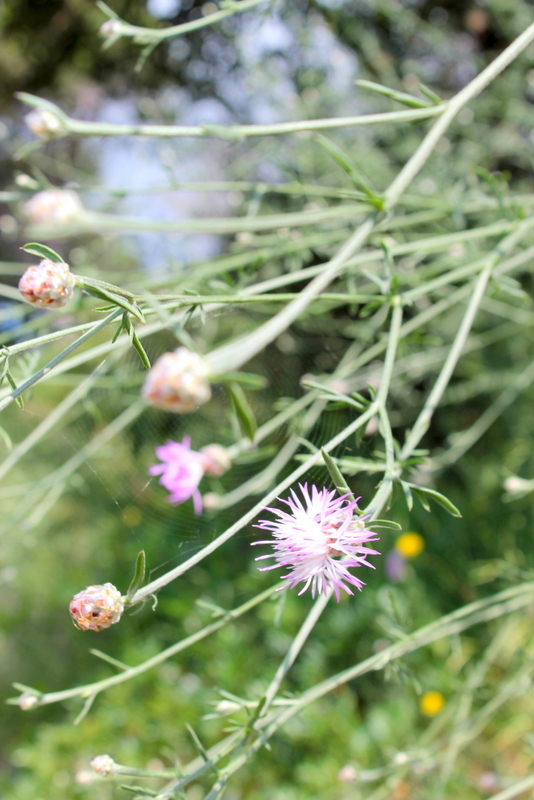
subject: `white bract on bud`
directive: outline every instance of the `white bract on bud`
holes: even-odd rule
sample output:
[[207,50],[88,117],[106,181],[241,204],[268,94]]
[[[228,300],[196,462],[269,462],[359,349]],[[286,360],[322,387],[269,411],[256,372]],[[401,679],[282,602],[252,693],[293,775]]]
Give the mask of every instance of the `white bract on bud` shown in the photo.
[[117,19],[109,19],[102,24],[99,30],[100,34],[105,38],[110,39],[121,35],[123,25],[121,21]]
[[218,444],[214,443],[201,448],[200,453],[203,458],[203,466],[205,474],[212,476],[220,476],[229,469],[231,465],[231,461],[225,448]]
[[29,692],[23,692],[18,699],[18,703],[19,707],[23,710],[29,710],[39,705],[40,701],[38,696]]
[[90,765],[96,774],[102,777],[107,777],[116,771],[116,764],[110,756],[106,754],[102,754],[95,757],[91,760]]
[[83,212],[83,206],[75,192],[61,189],[47,189],[36,194],[24,204],[24,211],[30,222],[37,225],[42,224],[52,224],[61,225],[66,224],[80,217]]
[[526,493],[532,491],[534,488],[534,481],[524,479],[518,476],[513,475],[505,479],[504,483],[504,487],[506,491],[512,494],[517,493]]
[[149,371],[142,390],[142,395],[146,402],[159,408],[178,413],[191,413],[211,398],[211,391],[208,379],[209,373],[209,367],[202,357],[184,347],[180,347],[174,351],[166,353],[159,357]]
[[45,309],[51,309],[63,307],[66,303],[72,299],[76,280],[66,263],[60,263],[44,258],[39,265],[29,267],[22,276],[19,282],[18,288],[24,300],[38,308]]
[[124,609],[124,602],[121,594],[116,587],[109,583],[102,585],[93,585],[76,594],[69,605],[69,611],[75,626],[82,630],[101,631],[118,622]]
[[36,108],[25,116],[25,122],[30,131],[39,138],[44,141],[49,141],[62,136],[67,132],[63,121],[52,111],[46,109]]

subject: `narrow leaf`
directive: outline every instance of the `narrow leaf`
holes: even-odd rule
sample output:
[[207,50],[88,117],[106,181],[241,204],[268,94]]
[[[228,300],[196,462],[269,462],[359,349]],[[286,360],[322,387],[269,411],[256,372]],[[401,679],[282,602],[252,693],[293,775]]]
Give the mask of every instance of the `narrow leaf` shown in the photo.
[[233,372],[214,376],[214,381],[221,383],[238,383],[252,390],[257,390],[265,388],[267,384],[267,379],[263,376],[251,373],[239,372]]
[[146,555],[144,550],[141,550],[138,554],[135,566],[134,575],[126,594],[127,603],[131,602],[133,597],[143,583],[145,577],[146,567]]
[[431,89],[424,84],[419,83],[419,88],[420,92],[430,99],[432,103],[436,105],[440,105],[443,103],[443,99],[436,93]]
[[91,654],[112,665],[126,672],[130,667],[122,662],[97,649],[91,648],[89,651]]
[[138,354],[141,361],[147,370],[151,368],[151,363],[148,356],[141,343],[135,331],[132,326],[131,333],[131,339],[132,345],[136,350]]
[[257,424],[251,407],[240,385],[234,383],[228,385],[227,390],[229,395],[240,426],[246,436],[253,442],[255,433],[257,429]]
[[404,481],[400,480],[399,482],[403,490],[405,497],[407,506],[409,511],[411,511],[413,507],[413,498],[410,487],[410,484]]
[[48,259],[56,263],[65,263],[63,258],[53,250],[47,246],[36,243],[29,243],[24,245],[21,249],[28,253],[38,256],[43,259]]
[[97,289],[103,289],[125,298],[130,301],[135,301],[135,296],[133,293],[126,290],[113,284],[97,279],[76,275],[77,281],[82,288],[87,288],[89,287]]
[[82,278],[81,286],[88,294],[110,302],[124,309],[145,325],[146,321],[143,315],[137,306],[132,304],[122,297],[104,288],[100,287],[96,288],[85,284]]
[[461,517],[462,515],[458,508],[446,497],[436,490],[410,483],[408,485],[418,496],[421,502],[427,510],[430,510],[428,506],[427,497],[432,499],[450,513],[453,517]]
[[96,5],[104,14],[110,18],[120,20],[120,18],[113,9],[112,9],[105,3],[101,0],[97,0]]
[[321,134],[317,134],[315,138],[318,143],[338,164],[349,176],[356,187],[365,193],[372,204],[378,207],[382,206],[383,200],[376,192],[369,181],[353,163],[343,150],[326,137]]
[[350,500],[354,500],[354,497],[342,474],[332,458],[330,456],[324,449],[321,449],[321,454],[330,475],[338,492],[342,495],[348,495]]
[[355,80],[356,85],[362,88],[370,90],[413,108],[427,108],[431,105],[427,100],[421,99],[407,93],[397,91],[388,87],[366,80]]
[[[17,385],[13,378],[9,369],[6,370],[5,376],[12,389],[15,391],[18,389]],[[24,408],[24,402],[22,396],[16,396],[15,400],[17,404],[21,409]]]
[[196,733],[192,727],[187,723],[184,724],[189,733],[201,757],[207,762],[211,761],[209,755],[204,747],[200,741]]

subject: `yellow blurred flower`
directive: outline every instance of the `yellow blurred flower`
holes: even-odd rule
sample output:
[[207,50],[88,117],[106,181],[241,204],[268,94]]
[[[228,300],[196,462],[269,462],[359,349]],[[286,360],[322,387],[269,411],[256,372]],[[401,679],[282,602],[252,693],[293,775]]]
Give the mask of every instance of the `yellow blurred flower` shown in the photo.
[[422,695],[419,703],[420,711],[426,716],[433,717],[440,713],[444,706],[445,700],[441,693],[434,691],[429,691]]
[[396,540],[395,545],[396,550],[405,558],[414,558],[422,552],[424,548],[424,539],[420,534],[413,532],[410,532],[403,534]]

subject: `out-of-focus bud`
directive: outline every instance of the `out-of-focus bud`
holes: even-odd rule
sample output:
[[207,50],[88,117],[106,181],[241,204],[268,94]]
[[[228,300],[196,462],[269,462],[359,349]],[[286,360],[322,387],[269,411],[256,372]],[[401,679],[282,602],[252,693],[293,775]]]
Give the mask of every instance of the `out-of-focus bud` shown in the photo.
[[60,308],[72,299],[76,281],[67,264],[55,262],[49,259],[43,259],[38,266],[30,266],[24,273],[19,282],[19,290],[24,300],[38,308],[47,309]]
[[75,192],[61,189],[47,189],[36,194],[24,204],[24,210],[31,224],[55,224],[59,225],[66,224],[79,217],[83,211],[83,207]]
[[74,625],[82,630],[102,631],[120,620],[124,607],[123,598],[117,588],[110,583],[106,583],[102,585],[93,585],[76,594],[69,605],[69,609]]
[[218,714],[223,715],[227,715],[239,712],[243,708],[240,704],[234,701],[226,700],[226,699],[221,701],[216,705],[215,710]]
[[159,357],[149,371],[142,390],[143,397],[147,403],[166,410],[178,413],[191,413],[211,398],[211,392],[208,380],[209,369],[207,364],[202,357],[184,347],[180,347],[173,352],[166,353]]
[[338,775],[338,780],[343,783],[352,783],[356,781],[358,775],[357,771],[354,766],[350,765],[346,765],[339,770]]
[[231,461],[225,448],[218,444],[214,443],[201,448],[200,453],[203,457],[203,466],[205,474],[212,476],[220,476],[229,469],[231,465]]
[[534,481],[527,480],[514,475],[505,479],[504,484],[505,490],[511,494],[520,493],[526,493],[534,489]]
[[65,135],[67,131],[63,121],[55,114],[51,111],[46,109],[36,108],[25,116],[25,122],[30,131],[43,141],[49,141]]
[[203,505],[205,509],[214,509],[218,507],[219,503],[219,495],[212,492],[208,492],[202,496]]
[[106,754],[102,754],[97,756],[91,760],[90,765],[96,774],[102,777],[107,777],[115,772],[116,768],[116,764],[110,756]]
[[38,696],[29,692],[23,692],[18,699],[18,703],[19,707],[23,710],[29,710],[38,706],[40,701]]
[[109,19],[102,24],[99,30],[100,34],[105,38],[110,39],[121,35],[123,25],[120,20],[116,19]]

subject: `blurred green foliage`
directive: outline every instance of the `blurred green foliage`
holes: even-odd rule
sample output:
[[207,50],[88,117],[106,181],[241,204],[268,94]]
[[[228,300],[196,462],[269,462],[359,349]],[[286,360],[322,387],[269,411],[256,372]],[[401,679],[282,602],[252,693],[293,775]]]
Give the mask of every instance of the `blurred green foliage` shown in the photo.
[[[132,666],[211,621],[208,612],[194,604],[201,597],[231,609],[270,584],[256,569],[248,529],[162,592],[155,612],[146,606],[114,628],[93,638],[71,628],[66,611],[71,596],[87,584],[111,581],[125,592],[138,550],[144,549],[155,575],[214,538],[253,504],[249,498],[231,510],[195,518],[189,504],[170,509],[156,484],[145,487],[155,444],[189,433],[196,448],[214,440],[230,445],[234,437],[230,406],[220,390],[215,404],[186,422],[150,410],[73,473],[57,504],[33,507],[29,522],[24,495],[2,496],[6,526],[2,554],[0,621],[1,695],[7,698],[13,680],[50,692],[108,676],[113,669],[87,652],[93,646]],[[98,753],[110,753],[118,763],[155,769],[190,760],[197,754],[183,723],[190,722],[207,747],[220,739],[228,721],[201,719],[220,698],[216,688],[250,699],[259,698],[311,605],[311,599],[288,592],[279,626],[275,624],[278,597],[153,671],[99,696],[87,717],[73,728],[78,701],[25,713],[9,705],[3,714],[0,741],[7,742],[0,777],[3,796],[17,800],[126,797],[109,781],[94,782],[87,763]],[[426,550],[409,566],[406,581],[392,587],[380,558],[364,592],[327,610],[283,687],[296,693],[379,650],[391,629],[390,589],[404,613],[405,630],[412,630],[459,606],[530,573],[534,551],[530,496],[503,503],[503,482],[508,475],[534,476],[532,404],[534,389],[526,390],[461,460],[439,472],[439,489],[463,511],[456,520],[434,505],[429,515],[417,503],[410,514],[399,494],[387,515],[425,537]],[[427,773],[423,752],[444,737],[472,671],[503,622],[477,628],[412,654],[386,673],[371,673],[314,704],[273,738],[271,751],[264,751],[233,780],[228,798],[295,800],[303,798],[428,798],[436,785],[435,773]],[[467,79],[457,67],[479,68],[532,21],[532,6],[519,0],[490,0],[481,4],[357,0],[335,3],[300,0],[279,13],[299,17],[303,38],[307,14],[321,14],[338,39],[360,58],[360,76],[412,92],[418,78],[446,97]],[[532,46],[457,122],[415,184],[413,194],[420,208],[450,204],[451,212],[416,228],[420,238],[468,229],[519,213],[508,197],[532,191],[534,52]],[[0,7],[5,39],[0,56],[6,114],[14,89],[48,93],[69,108],[77,79],[98,81],[109,93],[149,92],[164,82],[184,83],[199,97],[209,84],[171,66],[166,43],[156,50],[140,73],[133,72],[140,51],[125,41],[102,53],[96,32],[104,17],[88,0],[13,2]],[[467,430],[533,357],[532,321],[519,325],[520,314],[532,316],[532,279],[527,271],[519,277],[526,297],[509,298],[496,284],[475,325],[474,337],[482,337],[507,323],[511,332],[465,354],[423,444],[437,459],[456,431]],[[299,377],[331,372],[351,341],[375,338],[377,317],[362,319],[350,305],[318,306],[254,361],[249,370],[267,376],[268,389],[247,393],[260,423],[271,417],[273,401],[300,396]],[[127,354],[73,411],[59,432],[50,434],[13,471],[7,485],[25,481],[30,487],[72,457],[137,397],[142,375],[135,354]],[[470,748],[461,753],[446,795],[469,800],[486,796],[482,777],[496,774],[518,779],[531,769],[532,749],[528,736],[533,703],[530,693],[503,703]],[[301,181],[351,189],[349,179],[310,138],[240,144],[230,178],[248,181],[259,158],[269,160],[283,141],[278,161]],[[385,187],[420,141],[420,126],[337,132],[334,137],[381,190]],[[128,280],[138,264],[117,239],[81,237],[63,248],[78,271]],[[473,701],[477,710],[532,656],[530,614],[519,614]],[[13,405],[3,413],[2,425],[19,442],[72,388],[67,377],[41,385],[27,399],[24,413]],[[439,367],[440,361],[393,383],[392,412],[397,436],[409,429]],[[82,179],[91,166],[73,142],[58,142],[30,161],[53,180]],[[209,342],[235,335],[271,312],[261,306],[248,313],[235,308],[205,322],[193,321],[187,331]],[[463,309],[455,309],[402,342],[398,358],[442,348],[455,334]],[[318,264],[335,249],[328,243],[227,276],[233,284]],[[409,750],[423,755],[393,786],[384,781],[344,784],[337,775],[344,764],[371,771]],[[421,260],[416,254],[398,262],[405,275],[419,264],[442,271],[481,257],[487,245],[475,240]],[[322,75],[309,67],[299,70],[300,111],[306,101],[310,117],[333,113]],[[318,447],[352,419],[348,409],[328,410],[305,438]],[[207,490],[232,491],[268,460],[248,464],[244,462]],[[446,699],[445,711],[432,722],[420,714],[418,691],[438,690]],[[132,24],[155,25],[139,0],[113,4]],[[476,193],[502,201],[502,210],[463,212],[462,199]],[[264,213],[301,209],[301,200],[268,193],[262,197]],[[359,449],[349,442],[349,453],[370,458],[381,440],[369,432]],[[371,496],[376,479],[360,475],[348,480],[358,495]],[[149,341],[149,355],[156,356],[175,340],[164,334]],[[253,245],[288,242],[288,232],[253,237]],[[201,781],[186,792],[189,800],[198,800],[210,782]],[[389,101],[365,95],[370,110],[390,109]],[[246,251],[250,240],[226,240],[230,252]],[[203,33],[190,35],[192,53],[201,52]],[[309,480],[327,482],[326,469],[314,467]],[[390,551],[395,534],[382,533],[381,552]],[[5,245],[4,259],[13,261],[17,239]],[[28,166],[4,161],[4,175]],[[283,431],[268,440],[276,451],[285,439]],[[396,242],[408,242],[413,233],[393,232]],[[75,323],[91,318],[85,306],[76,313]],[[172,22],[186,21],[188,10]]]

